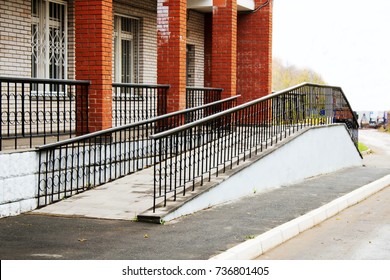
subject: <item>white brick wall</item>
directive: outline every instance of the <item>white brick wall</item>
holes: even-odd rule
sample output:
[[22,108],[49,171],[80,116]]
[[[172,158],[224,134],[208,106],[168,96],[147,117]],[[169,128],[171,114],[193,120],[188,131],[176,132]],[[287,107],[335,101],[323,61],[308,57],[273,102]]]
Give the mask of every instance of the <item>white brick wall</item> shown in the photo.
[[34,151],[28,151],[26,152],[0,153],[0,218],[18,214],[35,209],[37,206],[38,158],[38,153]]
[[74,6],[74,0],[68,0],[68,79],[70,79],[74,80],[75,78],[75,27]]
[[[0,0],[0,76],[31,77],[31,0]],[[73,4],[74,0],[68,0],[68,28],[69,32],[68,67],[68,79],[74,79],[75,72],[74,59],[75,54],[74,43],[74,6]]]
[[[0,0],[0,75],[5,76],[31,77],[31,0]],[[140,19],[141,32],[140,41],[140,83],[146,83],[153,84],[157,82],[157,2],[153,0],[135,1],[137,0],[121,1],[114,1],[113,6],[114,14],[136,17]],[[187,28],[188,34],[187,43],[195,46],[195,81],[194,86],[203,86],[204,82],[204,15],[194,11],[189,11],[188,25]],[[68,79],[75,79],[75,47],[74,0],[68,0]]]
[[187,44],[193,45],[195,48],[195,58],[194,65],[195,63],[194,74],[194,86],[199,87],[204,87],[204,14],[199,13],[194,11],[189,11],[187,25]]
[[31,25],[31,0],[0,0],[0,42],[1,46],[0,51],[0,75],[5,76],[19,76],[30,77],[31,73],[30,66],[31,62],[31,45],[30,41]]
[[118,2],[114,1],[113,6],[113,10],[114,14],[118,15],[135,17],[140,19],[140,67],[140,76],[139,83],[153,84],[157,83],[157,28],[156,30],[157,22],[157,7],[156,9],[157,2],[153,0],[136,1],[132,0],[127,4],[122,1]]
[[[121,1],[119,2],[114,1],[114,14],[130,16],[135,17],[140,19],[141,29],[141,39],[140,46],[141,50],[140,67],[140,83],[157,83],[157,9],[155,0],[149,0],[139,1],[131,0],[126,4]],[[187,43],[195,46],[195,75],[194,77],[195,81],[194,86],[202,87],[204,84],[204,15],[194,11],[189,11],[189,16],[187,24],[188,37]]]

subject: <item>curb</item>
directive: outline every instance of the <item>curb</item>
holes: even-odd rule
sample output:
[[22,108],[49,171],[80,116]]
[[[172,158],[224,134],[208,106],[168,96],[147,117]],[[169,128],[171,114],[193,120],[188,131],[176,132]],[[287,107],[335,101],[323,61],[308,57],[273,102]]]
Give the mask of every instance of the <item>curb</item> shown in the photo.
[[218,255],[212,257],[210,260],[248,260],[253,259],[305,231],[317,225],[325,220],[334,216],[345,209],[360,202],[390,185],[390,175],[387,175],[378,180],[361,187],[318,208],[309,212],[304,215],[294,219],[260,235],[255,238],[244,242]]

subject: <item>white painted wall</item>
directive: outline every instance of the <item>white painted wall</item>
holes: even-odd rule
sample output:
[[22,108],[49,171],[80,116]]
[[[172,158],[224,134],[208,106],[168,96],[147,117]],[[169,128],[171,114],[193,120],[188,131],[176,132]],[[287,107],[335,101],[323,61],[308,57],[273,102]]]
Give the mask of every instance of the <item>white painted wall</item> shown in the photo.
[[34,151],[26,151],[22,152],[4,153],[0,154],[0,218],[15,215],[35,209],[37,206],[37,200],[38,160],[38,154]]
[[250,165],[213,188],[195,198],[164,218],[167,221],[222,203],[236,199],[256,192],[260,192],[283,186],[290,185],[302,181],[307,178],[336,171],[348,167],[358,166],[362,164],[362,160],[353,143],[344,125],[334,125],[330,126],[312,128],[278,148],[271,153]]

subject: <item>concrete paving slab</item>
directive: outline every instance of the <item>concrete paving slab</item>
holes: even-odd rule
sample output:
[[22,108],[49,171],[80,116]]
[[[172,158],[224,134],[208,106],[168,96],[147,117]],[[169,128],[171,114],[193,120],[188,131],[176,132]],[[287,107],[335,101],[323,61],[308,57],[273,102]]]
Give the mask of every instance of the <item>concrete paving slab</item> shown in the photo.
[[150,208],[153,204],[153,168],[148,168],[131,175],[119,179],[96,188],[68,198],[61,201],[33,211],[34,214],[69,216],[75,216],[93,218],[111,219],[132,220],[136,219],[138,214]]

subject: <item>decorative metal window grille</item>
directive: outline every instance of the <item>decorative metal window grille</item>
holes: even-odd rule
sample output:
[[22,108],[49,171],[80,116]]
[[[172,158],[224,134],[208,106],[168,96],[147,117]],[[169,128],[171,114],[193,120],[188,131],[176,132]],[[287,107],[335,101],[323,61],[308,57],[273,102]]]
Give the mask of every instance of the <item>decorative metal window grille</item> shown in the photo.
[[114,23],[114,76],[115,82],[124,83],[138,83],[139,81],[139,20],[134,18],[115,16]]
[[60,1],[36,0],[32,0],[32,5],[31,9],[32,13],[31,38],[31,46],[32,52],[31,61],[32,77],[40,78],[67,79],[67,7],[66,2]]

